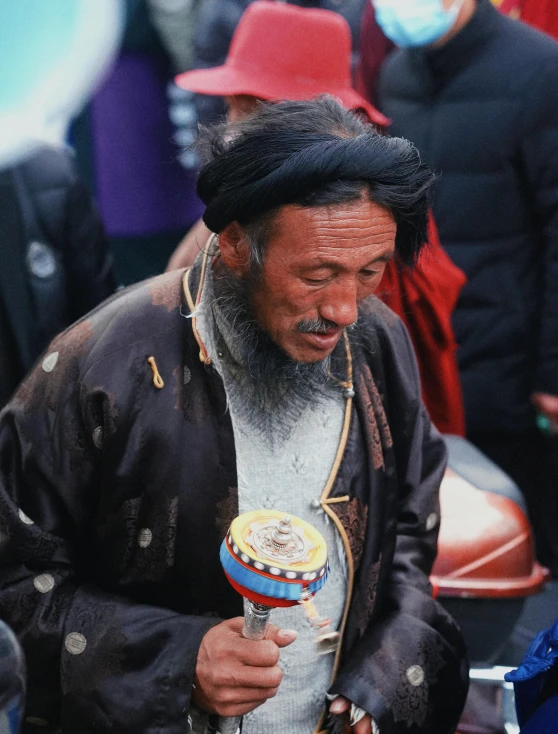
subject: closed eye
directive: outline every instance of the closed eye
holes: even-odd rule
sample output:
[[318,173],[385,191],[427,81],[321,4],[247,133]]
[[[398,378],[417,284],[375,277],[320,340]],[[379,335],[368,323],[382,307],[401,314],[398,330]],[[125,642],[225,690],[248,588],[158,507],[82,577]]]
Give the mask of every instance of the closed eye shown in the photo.
[[317,278],[312,278],[304,277],[303,280],[306,283],[312,285],[320,285],[326,283],[327,283],[330,278],[330,275],[329,277]]

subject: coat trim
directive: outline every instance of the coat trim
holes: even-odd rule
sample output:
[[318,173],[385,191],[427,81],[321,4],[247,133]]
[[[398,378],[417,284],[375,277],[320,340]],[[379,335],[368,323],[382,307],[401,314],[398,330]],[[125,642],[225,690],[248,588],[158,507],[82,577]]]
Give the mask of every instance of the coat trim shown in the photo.
[[212,235],[209,240],[202,256],[200,279],[195,302],[192,297],[189,285],[189,276],[191,272],[191,267],[186,270],[183,277],[183,289],[185,297],[191,312],[192,330],[195,338],[200,350],[199,355],[200,361],[206,365],[210,365],[212,361],[201,338],[197,329],[195,311],[200,304],[207,265],[210,247],[217,235]]
[[351,385],[351,392],[346,392],[346,399],[345,412],[341,436],[334,462],[330,475],[320,498],[320,504],[323,510],[334,522],[342,539],[347,557],[348,567],[348,584],[345,604],[340,631],[339,642],[332,673],[332,684],[339,667],[343,635],[350,607],[354,583],[354,559],[352,555],[349,539],[346,531],[340,519],[329,505],[349,500],[348,494],[342,497],[328,499],[333,487],[345,452],[351,421],[354,390],[352,390],[353,380],[353,368],[352,357],[349,340],[345,330],[344,337],[347,356],[347,385]]
[[[354,561],[348,536],[345,529],[338,516],[329,505],[336,502],[348,501],[348,496],[328,499],[333,487],[345,452],[352,414],[353,397],[347,397],[346,402],[344,419],[341,436],[333,466],[328,480],[320,499],[320,504],[323,510],[333,521],[341,537],[347,558],[348,572],[347,590],[344,608],[339,634],[339,641],[331,676],[331,685],[334,681],[339,668],[343,639],[351,603],[354,585]],[[320,734],[323,730],[326,713],[325,708],[321,715],[314,734]],[[353,379],[351,374],[348,379]]]

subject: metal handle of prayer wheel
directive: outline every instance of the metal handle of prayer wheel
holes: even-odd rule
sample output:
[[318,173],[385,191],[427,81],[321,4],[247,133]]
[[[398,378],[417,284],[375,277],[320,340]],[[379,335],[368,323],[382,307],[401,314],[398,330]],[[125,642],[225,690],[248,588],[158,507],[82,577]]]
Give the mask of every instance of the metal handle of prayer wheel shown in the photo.
[[211,717],[208,725],[207,734],[240,734],[241,717]]
[[265,636],[268,623],[271,615],[272,607],[250,601],[247,608],[242,633],[243,637],[250,640],[262,640]]
[[[272,609],[271,607],[250,601],[247,607],[245,619],[242,631],[242,636],[247,639],[252,640],[262,640],[265,636],[268,623]],[[240,731],[241,717],[220,717],[215,720],[213,726],[210,721],[208,734],[236,734]]]

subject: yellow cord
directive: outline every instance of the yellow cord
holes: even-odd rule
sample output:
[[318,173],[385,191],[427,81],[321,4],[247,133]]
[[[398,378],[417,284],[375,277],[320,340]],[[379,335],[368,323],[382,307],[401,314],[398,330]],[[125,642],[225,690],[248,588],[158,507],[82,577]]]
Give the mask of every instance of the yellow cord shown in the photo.
[[[347,380],[336,380],[337,385],[345,390],[350,392],[350,397],[354,397],[353,372],[353,364],[349,338],[345,329],[343,335],[345,347],[347,366]],[[329,370],[328,369],[329,376],[333,379],[335,379]]]
[[[191,314],[194,313],[201,300],[205,276],[209,254],[211,247],[217,240],[217,236],[212,234],[203,252],[200,279],[195,304],[189,288],[189,276],[191,271],[191,267],[185,271],[183,279],[183,287],[186,298]],[[200,361],[206,365],[210,365],[212,361],[208,354],[197,329],[196,323],[197,319],[196,316],[192,316],[192,328],[194,336],[200,349],[199,354]]]
[[152,370],[153,376],[153,382],[154,386],[161,390],[164,386],[164,382],[158,370],[154,356],[150,356],[147,360]]
[[339,381],[338,384],[343,388],[353,390],[353,369],[352,354],[351,352],[349,338],[346,330],[343,331],[343,336],[345,344],[346,355],[347,365],[347,381]]

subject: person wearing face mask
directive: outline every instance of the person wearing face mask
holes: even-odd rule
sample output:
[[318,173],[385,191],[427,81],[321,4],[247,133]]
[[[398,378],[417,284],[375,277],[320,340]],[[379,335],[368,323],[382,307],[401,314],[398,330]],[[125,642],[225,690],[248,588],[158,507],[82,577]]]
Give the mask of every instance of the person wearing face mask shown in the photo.
[[391,39],[398,47],[406,48],[424,46],[449,40],[449,35],[460,30],[473,14],[476,0],[373,0],[377,21],[387,38]]
[[407,137],[418,147],[424,161],[439,174],[432,206],[442,244],[454,262],[468,277],[453,317],[464,396],[468,437],[510,475],[525,492],[534,528],[539,560],[558,572],[556,469],[551,466],[557,450],[556,437],[543,436],[535,421],[558,429],[558,167],[558,43],[539,32],[500,13],[488,0],[372,0],[378,25],[399,48],[384,62],[377,89],[380,109],[392,119],[391,134]]

